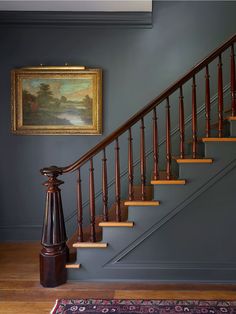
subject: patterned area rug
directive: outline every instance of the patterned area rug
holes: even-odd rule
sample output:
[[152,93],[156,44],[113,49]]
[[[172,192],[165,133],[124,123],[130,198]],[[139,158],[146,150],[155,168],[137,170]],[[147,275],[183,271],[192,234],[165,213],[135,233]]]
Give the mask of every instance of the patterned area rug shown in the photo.
[[92,299],[82,300],[74,300],[62,299],[57,301],[51,313],[52,314],[75,314],[82,313],[86,314],[99,313],[110,313],[133,314],[148,313],[171,314],[219,314],[226,314],[224,313],[236,314],[236,301],[207,301],[193,300],[189,301],[171,300],[96,300]]

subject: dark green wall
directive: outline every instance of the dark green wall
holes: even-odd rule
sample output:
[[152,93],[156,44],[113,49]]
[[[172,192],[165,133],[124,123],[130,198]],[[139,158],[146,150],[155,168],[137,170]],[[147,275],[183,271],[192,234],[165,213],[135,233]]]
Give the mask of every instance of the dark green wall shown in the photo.
[[[236,21],[235,17],[236,7],[236,2],[200,2],[196,1],[184,2],[155,2],[153,9],[153,29],[130,29],[111,27],[96,28],[56,27],[5,26],[0,28],[0,128],[1,158],[0,169],[1,177],[0,200],[1,211],[0,234],[0,240],[34,240],[40,237],[44,203],[43,180],[39,173],[39,169],[52,164],[61,165],[69,164],[79,157],[117,127],[146,103],[153,98],[207,54],[232,35],[236,29]],[[104,73],[103,87],[104,91],[104,104],[103,111],[104,131],[102,136],[15,136],[10,133],[10,69],[18,67],[43,64],[48,65],[62,65],[66,62],[72,65],[82,65],[102,68]],[[73,191],[68,183],[63,190],[70,190],[65,199],[65,216],[68,217],[75,207],[74,200],[71,196]]]

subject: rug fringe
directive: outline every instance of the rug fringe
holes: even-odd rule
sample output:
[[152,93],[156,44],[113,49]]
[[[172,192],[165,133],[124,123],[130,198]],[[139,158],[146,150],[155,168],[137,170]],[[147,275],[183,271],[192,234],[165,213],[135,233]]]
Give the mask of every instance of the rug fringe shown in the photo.
[[55,305],[54,306],[50,313],[51,314],[53,314],[58,304],[59,300],[60,299],[56,299]]

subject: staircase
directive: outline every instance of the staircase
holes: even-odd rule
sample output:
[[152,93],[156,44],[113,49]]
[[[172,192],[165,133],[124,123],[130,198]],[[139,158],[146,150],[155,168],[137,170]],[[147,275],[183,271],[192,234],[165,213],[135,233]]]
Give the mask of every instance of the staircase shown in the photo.
[[[227,41],[131,118],[127,122],[74,163],[66,167],[52,166],[41,170],[42,174],[48,177],[46,184],[47,192],[40,259],[40,281],[44,287],[54,287],[64,283],[68,280],[156,280],[161,281],[236,282],[236,257],[234,253],[235,241],[234,223],[236,216],[233,197],[236,167],[236,90],[234,44],[236,39],[235,35]],[[58,177],[69,172],[77,172],[77,231],[67,242],[62,204],[60,186],[63,182]],[[200,119],[198,102],[201,101],[204,97],[205,122]],[[83,201],[89,195],[88,225]],[[178,138],[173,138],[172,125],[178,124]],[[95,190],[102,185],[102,199],[97,199]],[[165,150],[160,147],[160,134],[165,136]],[[138,171],[133,158],[137,151],[137,146],[139,155]],[[113,195],[108,181],[115,174]],[[216,91],[217,109],[212,102],[212,91]],[[230,96],[228,100],[224,91],[227,83],[230,89]],[[147,156],[147,145],[152,145],[151,153],[152,160]],[[186,122],[186,112],[190,112],[190,129]],[[172,113],[171,107],[178,108],[178,117]],[[124,134],[129,140],[124,152]],[[74,261],[70,262],[74,250],[78,251]],[[121,173],[127,173],[127,185],[122,177]],[[88,176],[88,187],[84,178]],[[114,155],[109,151],[114,147]]]

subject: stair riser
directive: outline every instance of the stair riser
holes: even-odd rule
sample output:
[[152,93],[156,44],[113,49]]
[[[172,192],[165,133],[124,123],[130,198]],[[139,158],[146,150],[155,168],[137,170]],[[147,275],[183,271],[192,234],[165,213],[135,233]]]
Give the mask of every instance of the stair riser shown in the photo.
[[[228,136],[236,137],[236,121],[229,121],[231,122],[226,121],[224,122],[223,137],[230,137]],[[198,156],[200,156],[204,157],[205,151],[204,143],[200,142],[198,142],[197,147],[197,152]],[[189,156],[191,156],[192,152],[192,145],[191,141],[187,141],[186,150],[185,154]],[[218,137],[218,131],[216,126],[215,128],[211,129],[211,132],[210,137]],[[202,134],[197,136],[200,137],[198,138],[205,137],[205,133]]]
[[212,165],[213,167],[216,165],[221,167],[230,162],[236,158],[236,142],[206,142],[205,145],[205,155],[206,157],[210,157],[214,159],[214,161]]
[[[203,158],[204,154],[204,144],[200,142],[197,145],[197,152],[198,156],[202,156]],[[187,156],[191,156],[192,154],[192,143],[188,143],[186,149],[185,155]]]
[[230,133],[231,137],[236,137],[236,121],[230,121]]

